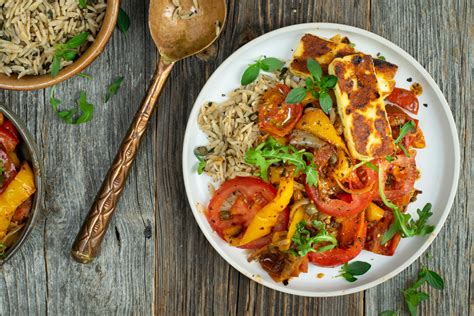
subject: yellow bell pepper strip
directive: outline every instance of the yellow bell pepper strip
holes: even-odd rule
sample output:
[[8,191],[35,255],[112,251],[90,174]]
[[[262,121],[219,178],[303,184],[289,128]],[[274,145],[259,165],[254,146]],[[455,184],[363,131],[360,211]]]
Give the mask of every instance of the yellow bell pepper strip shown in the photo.
[[259,210],[249,225],[240,241],[240,246],[244,245],[270,233],[272,228],[276,223],[279,215],[288,205],[293,195],[294,183],[293,176],[281,178],[278,191],[276,197],[269,203]]
[[295,234],[298,223],[302,221],[304,216],[304,208],[300,206],[295,211],[292,217],[290,213],[290,224],[286,238],[288,242],[283,245],[280,249],[280,250],[285,251],[283,250],[288,250],[291,244],[291,240],[294,235]]
[[348,153],[348,150],[344,142],[341,137],[337,134],[336,130],[327,115],[320,109],[314,109],[314,110],[306,112],[298,122],[295,128],[309,132],[331,144],[332,144]]
[[352,170],[346,155],[344,151],[342,150],[338,150],[337,153],[337,163],[336,167],[334,171],[334,176],[338,179],[340,180],[345,178],[351,174]]
[[382,219],[385,211],[381,208],[372,202],[371,202],[367,208],[366,213],[366,219],[369,221],[378,221]]
[[5,236],[10,223],[16,209],[32,195],[36,190],[33,172],[29,165],[25,162],[18,173],[6,189],[0,196],[0,239]]

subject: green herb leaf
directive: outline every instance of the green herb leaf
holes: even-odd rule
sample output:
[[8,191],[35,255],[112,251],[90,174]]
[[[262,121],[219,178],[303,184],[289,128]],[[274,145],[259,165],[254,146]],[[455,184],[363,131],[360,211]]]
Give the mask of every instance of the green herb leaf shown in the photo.
[[61,68],[60,59],[60,58],[56,53],[53,57],[53,60],[51,66],[51,74],[52,78],[55,78],[59,72]]
[[87,6],[87,0],[79,0],[79,6],[81,9],[85,9]]
[[410,121],[406,123],[400,128],[400,132],[399,135],[395,141],[393,142],[396,144],[397,144],[402,141],[405,136],[411,131],[415,129],[416,125],[414,122],[415,121]]
[[332,75],[327,75],[329,76],[324,76],[321,81],[320,86],[323,90],[324,89],[334,88],[337,83],[338,80],[336,76]]
[[244,72],[241,78],[241,85],[247,85],[251,83],[256,80],[259,74],[260,70],[260,68],[258,64],[252,64],[251,66],[250,64]]
[[398,313],[395,311],[391,310],[387,310],[382,312],[378,315],[381,316],[397,316]]
[[64,59],[68,61],[71,61],[75,59],[77,52],[73,50],[66,50],[66,52],[65,50],[62,56],[63,58]]
[[7,245],[3,243],[0,242],[0,258],[3,258],[6,254]]
[[305,79],[306,89],[313,89],[314,85],[314,81],[313,80],[311,77],[309,77]]
[[89,80],[93,80],[93,77],[85,73],[79,73],[78,76]]
[[92,120],[93,116],[94,106],[93,104],[87,102],[87,99],[85,91],[80,91],[80,96],[78,101],[78,105],[82,113],[75,123],[76,124],[81,124],[89,121]]
[[81,124],[90,121],[93,117],[94,105],[87,102],[86,94],[84,91],[80,91],[80,95],[78,101],[77,99],[77,104],[81,112],[80,116],[76,120],[75,117],[78,112],[78,108],[74,108],[67,110],[58,110],[58,107],[61,103],[61,101],[55,97],[55,87],[51,88],[50,103],[53,109],[56,113],[65,123],[75,125]]
[[427,225],[426,223],[428,220],[433,214],[431,211],[432,205],[431,203],[427,203],[423,208],[422,210],[418,209],[417,208],[417,213],[419,218],[415,221],[412,219],[409,224],[414,229],[414,233],[415,235],[419,235],[421,236],[429,234],[434,231],[435,226],[431,225]]
[[319,95],[319,100],[321,108],[322,109],[324,113],[329,114],[330,111],[332,107],[332,99],[329,94],[325,91],[321,91]]
[[267,68],[265,69],[262,68],[262,69],[269,72],[273,72],[279,69],[284,66],[285,62],[273,57],[267,57],[269,58],[265,58],[260,61],[259,60],[260,65],[263,65]]
[[120,7],[117,22],[117,26],[122,33],[126,36],[128,32],[130,25],[130,19],[127,13],[121,8]]
[[358,279],[356,278],[352,275],[348,273],[342,273],[341,276],[346,280],[349,282],[353,283],[354,282]]
[[385,61],[387,59],[382,55],[381,55],[377,57],[379,60]]
[[292,104],[294,104],[302,102],[306,95],[306,89],[302,87],[298,87],[291,90],[288,94],[285,99],[285,103]]
[[370,269],[371,265],[369,263],[361,261],[355,261],[351,263],[345,263],[342,267],[340,271],[340,276],[344,277],[347,281],[352,282],[356,281],[358,279],[353,276],[363,275]]
[[[290,145],[286,146],[279,143],[273,138],[269,137],[265,142],[258,145],[257,147],[249,149],[246,153],[245,158],[246,163],[259,167],[260,176],[263,180],[268,181],[268,168],[273,164],[289,164],[295,166],[295,175],[301,171],[305,173],[307,178],[306,181],[309,185],[316,185],[318,177],[317,175],[317,171],[312,154],[303,150],[298,150],[293,146]],[[307,163],[308,160],[310,164]]]
[[389,162],[393,162],[396,158],[390,155],[388,155],[384,158]]
[[205,165],[206,167],[206,162],[203,156],[202,156],[195,154],[195,156],[198,160],[197,171],[199,176],[200,175],[204,172]]
[[105,98],[105,103],[107,103],[109,101],[110,97],[116,94],[122,83],[124,79],[124,77],[119,77],[110,85],[108,86]]
[[428,270],[427,268],[427,272],[425,278],[427,283],[432,287],[436,289],[440,289],[440,290],[444,289],[444,281],[439,274],[431,270]]
[[399,147],[404,153],[406,157],[410,158],[409,152],[407,150],[400,142],[398,145]]
[[64,48],[73,49],[79,48],[82,45],[86,42],[89,35],[89,32],[83,32],[75,36],[69,40],[64,44]]
[[312,58],[308,58],[307,61],[307,66],[308,70],[313,77],[316,81],[320,81],[321,79],[322,73],[322,69],[320,65],[317,61]]
[[[333,235],[329,235],[325,227],[324,223],[317,221],[313,221],[312,226],[318,230],[317,234],[312,236],[310,230],[306,229],[307,222],[303,220],[297,224],[296,231],[293,237],[292,236],[293,245],[296,249],[295,254],[299,256],[304,256],[311,252],[324,252],[332,249],[337,246],[337,240]],[[318,243],[324,243],[328,244],[316,249],[313,247]]]

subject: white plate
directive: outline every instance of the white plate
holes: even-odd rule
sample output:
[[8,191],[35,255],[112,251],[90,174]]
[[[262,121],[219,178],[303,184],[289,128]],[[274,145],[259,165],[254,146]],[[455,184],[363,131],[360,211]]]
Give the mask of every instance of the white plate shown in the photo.
[[[379,36],[364,30],[340,24],[310,23],[285,27],[263,35],[243,46],[234,53],[217,69],[204,86],[195,103],[188,122],[183,147],[183,172],[187,195],[196,220],[207,239],[220,255],[231,265],[252,280],[279,291],[304,296],[333,296],[349,294],[370,288],[395,276],[419,257],[431,243],[439,232],[447,217],[452,205],[458,184],[460,161],[459,144],[455,124],[448,105],[438,86],[427,72],[413,57],[391,42]],[[299,40],[306,32],[328,38],[336,34],[347,36],[355,43],[357,50],[374,55],[380,52],[389,61],[398,65],[397,86],[407,88],[411,84],[405,80],[410,77],[423,86],[423,94],[419,97],[420,109],[418,117],[426,139],[426,148],[418,151],[416,159],[422,176],[415,186],[423,191],[416,202],[410,205],[409,212],[416,215],[416,209],[431,201],[434,213],[429,223],[436,225],[435,231],[429,236],[402,239],[394,256],[388,257],[364,251],[356,259],[372,263],[371,269],[356,282],[350,283],[341,278],[336,278],[339,268],[323,268],[311,265],[307,273],[291,280],[287,286],[274,282],[257,262],[248,263],[245,251],[227,245],[211,228],[202,212],[197,209],[197,203],[206,206],[209,200],[208,183],[210,179],[206,176],[199,176],[196,171],[196,159],[193,154],[193,149],[198,146],[207,144],[206,135],[199,130],[197,117],[201,106],[207,101],[222,101],[226,98],[221,95],[240,86],[240,78],[245,68],[257,58],[263,55],[276,57],[288,61]],[[319,279],[315,276],[319,273],[324,273],[324,277]],[[428,107],[422,106],[426,102]]]

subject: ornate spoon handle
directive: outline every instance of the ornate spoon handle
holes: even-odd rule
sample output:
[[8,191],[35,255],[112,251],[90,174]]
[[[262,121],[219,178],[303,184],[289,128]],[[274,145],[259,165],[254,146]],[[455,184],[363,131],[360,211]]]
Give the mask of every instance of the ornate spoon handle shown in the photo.
[[161,57],[158,66],[153,77],[151,85],[123,141],[111,167],[81,228],[72,247],[71,256],[80,263],[89,263],[96,257],[110,221],[122,192],[131,167],[139,148],[142,138],[155,107],[156,102],[175,62],[166,63]]

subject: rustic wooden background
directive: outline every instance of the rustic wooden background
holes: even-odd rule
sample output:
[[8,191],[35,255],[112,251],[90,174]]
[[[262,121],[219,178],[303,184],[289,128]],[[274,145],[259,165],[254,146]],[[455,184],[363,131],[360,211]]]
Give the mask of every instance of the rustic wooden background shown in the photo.
[[[420,266],[426,264],[443,275],[446,283],[445,291],[430,290],[430,299],[418,308],[422,315],[467,315],[474,312],[474,277],[472,273],[474,220],[469,211],[473,209],[472,121],[473,85],[473,4],[471,0],[378,1],[374,0],[327,1],[293,0],[229,0],[229,16],[226,29],[218,43],[217,57],[206,62],[194,57],[180,62],[173,71],[132,171],[125,191],[104,243],[101,256],[90,265],[82,265],[73,261],[69,255],[71,244],[110,164],[128,125],[144,94],[155,64],[156,51],[147,29],[147,1],[124,0],[121,5],[131,16],[131,28],[127,37],[116,31],[105,52],[85,71],[94,77],[93,82],[77,77],[58,85],[57,96],[71,105],[82,88],[97,106],[94,121],[78,126],[66,125],[56,118],[49,103],[50,89],[33,92],[0,91],[0,102],[4,102],[26,121],[43,153],[46,184],[44,209],[29,239],[18,254],[0,270],[0,315],[53,314],[101,314],[108,313],[144,315],[154,313],[166,315],[196,314],[205,315],[277,314],[298,315],[375,315],[387,309],[406,311],[400,290],[413,281]],[[356,26],[376,33],[394,42],[414,56],[431,74],[444,93],[453,112],[461,143],[462,169],[457,198],[445,226],[428,251],[434,258],[428,259],[426,255],[393,279],[362,293],[332,298],[306,298],[283,294],[266,288],[246,278],[225,262],[207,242],[195,222],[185,196],[181,165],[181,150],[187,118],[195,98],[208,77],[232,52],[253,38],[280,27],[305,22],[334,22]],[[102,103],[106,86],[121,74],[126,77],[119,94],[106,105]]]

